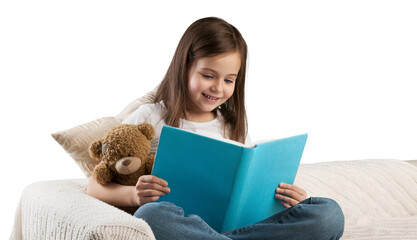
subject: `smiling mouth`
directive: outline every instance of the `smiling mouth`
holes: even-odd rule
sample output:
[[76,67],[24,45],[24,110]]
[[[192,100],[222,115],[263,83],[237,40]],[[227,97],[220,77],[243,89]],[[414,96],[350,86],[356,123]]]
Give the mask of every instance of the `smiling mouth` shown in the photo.
[[217,100],[220,98],[213,97],[209,95],[202,93],[203,96],[211,100]]

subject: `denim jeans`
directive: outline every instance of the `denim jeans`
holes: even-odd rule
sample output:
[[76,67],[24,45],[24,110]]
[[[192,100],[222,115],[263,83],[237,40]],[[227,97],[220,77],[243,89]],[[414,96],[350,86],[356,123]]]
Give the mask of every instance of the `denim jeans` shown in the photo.
[[317,239],[321,240],[332,239],[338,239],[343,235],[344,227],[344,216],[342,211],[338,204],[333,200],[326,198],[317,198],[315,197],[304,200],[298,204],[273,215],[268,218],[257,223],[227,232],[219,233],[214,230],[197,215],[190,215],[184,216],[183,209],[169,202],[148,203],[142,206],[135,212],[134,216],[144,219],[150,226],[157,240],[174,239],[286,239]]

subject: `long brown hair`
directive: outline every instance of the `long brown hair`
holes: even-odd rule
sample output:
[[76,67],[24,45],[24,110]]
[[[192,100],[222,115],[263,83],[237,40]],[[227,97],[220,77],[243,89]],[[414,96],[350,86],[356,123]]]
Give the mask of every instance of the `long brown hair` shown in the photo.
[[[228,133],[228,137],[233,140],[241,142],[245,141],[247,133],[247,120],[245,107],[244,94],[246,70],[247,46],[245,41],[239,31],[233,26],[222,19],[213,17],[208,17],[196,21],[189,26],[181,38],[166,74],[158,88],[156,94],[155,103],[163,101],[167,110],[163,118],[166,124],[174,127],[178,127],[180,118],[185,118],[186,108],[186,104],[188,93],[189,70],[194,63],[202,58],[216,56],[216,55],[238,51],[241,58],[241,65],[239,70],[233,95],[223,104],[220,106],[219,110],[224,118],[225,122],[224,128]],[[212,111],[216,114],[216,109]]]

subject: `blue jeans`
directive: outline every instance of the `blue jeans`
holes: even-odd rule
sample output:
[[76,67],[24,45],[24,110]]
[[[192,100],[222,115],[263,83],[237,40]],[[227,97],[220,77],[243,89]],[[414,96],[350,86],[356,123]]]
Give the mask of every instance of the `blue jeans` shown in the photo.
[[344,227],[344,216],[342,211],[338,204],[333,200],[326,198],[317,198],[315,197],[304,200],[298,204],[273,215],[268,218],[257,223],[227,232],[219,233],[214,230],[197,215],[190,215],[184,216],[183,209],[169,202],[148,203],[142,206],[135,212],[134,216],[144,219],[150,226],[157,240],[174,239],[286,239],[317,239],[321,240],[330,239],[338,239],[343,235]]

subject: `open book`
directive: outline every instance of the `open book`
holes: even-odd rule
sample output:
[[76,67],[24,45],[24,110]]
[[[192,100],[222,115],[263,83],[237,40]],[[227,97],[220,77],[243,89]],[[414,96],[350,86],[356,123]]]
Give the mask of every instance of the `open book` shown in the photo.
[[164,126],[161,134],[154,164],[152,174],[167,181],[171,190],[167,195],[160,197],[159,201],[166,201],[171,202],[183,208],[185,214],[195,214],[199,216],[215,230],[220,233],[256,223],[284,209],[279,200],[274,198],[275,190],[281,182],[293,184],[307,138],[307,134],[260,143],[250,147],[235,144],[230,141],[222,141],[168,126]]

